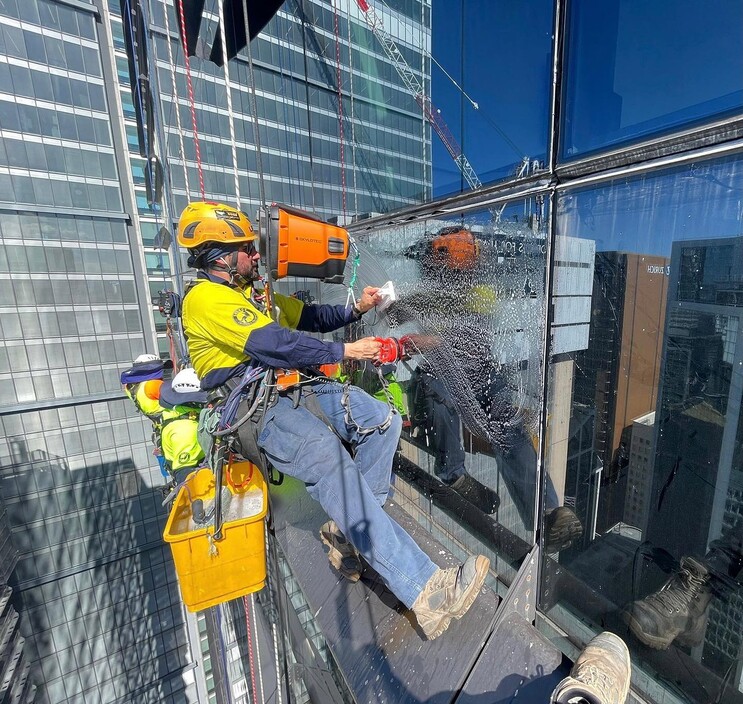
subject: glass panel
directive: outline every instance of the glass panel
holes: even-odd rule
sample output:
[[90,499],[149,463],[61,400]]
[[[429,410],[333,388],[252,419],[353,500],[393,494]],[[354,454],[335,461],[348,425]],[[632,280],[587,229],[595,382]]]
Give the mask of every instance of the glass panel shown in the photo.
[[743,324],[743,239],[740,222],[740,192],[743,187],[743,159],[730,159],[696,164],[564,193],[558,201],[558,230],[554,275],[554,326],[548,402],[547,469],[557,493],[553,504],[547,495],[545,524],[547,589],[542,591],[542,608],[568,631],[575,632],[577,621],[622,634],[632,649],[633,666],[647,669],[687,701],[743,701],[740,665],[743,564]]
[[[427,514],[449,539],[455,538],[474,551],[478,539],[498,561],[496,570],[508,581],[533,542],[537,479],[537,432],[540,403],[545,305],[545,231],[543,205],[531,201],[512,203],[501,213],[485,211],[379,230],[363,239],[357,285],[381,285],[386,279],[393,280],[398,300],[383,314],[364,322],[363,334],[404,339],[411,361],[381,368],[382,378],[369,369],[348,369],[354,381],[382,397],[381,378],[407,419],[403,429],[401,475],[413,485],[414,515]],[[320,290],[323,302],[344,303],[346,290],[331,287]]]
[[[425,70],[429,73],[436,120],[443,120],[472,166],[479,181],[488,183],[514,176],[524,160],[543,163],[546,159],[549,112],[553,3],[548,0],[526,3],[505,4],[472,0],[453,0],[445,3],[432,3],[432,54],[436,61],[432,63],[428,55]],[[433,183],[435,196],[466,190],[471,187],[435,131],[428,129],[433,159]],[[487,70],[488,66],[498,66],[498,71]],[[415,110],[415,105],[407,104],[406,110]]]
[[568,15],[566,73],[563,103],[565,107],[561,135],[560,157],[565,159],[708,120],[743,108],[743,5],[735,0],[720,0],[711,6],[691,0],[645,3],[628,0],[613,0],[609,2],[570,2]]

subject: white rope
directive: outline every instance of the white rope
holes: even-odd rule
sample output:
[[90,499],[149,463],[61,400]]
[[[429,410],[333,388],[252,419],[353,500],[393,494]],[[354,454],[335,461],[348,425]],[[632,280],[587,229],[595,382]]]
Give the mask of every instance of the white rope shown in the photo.
[[356,153],[355,122],[354,105],[354,96],[353,77],[354,73],[353,66],[353,48],[351,34],[351,13],[350,8],[351,0],[348,0],[347,20],[348,38],[349,64],[350,88],[350,108],[351,130],[352,167],[354,198],[354,214],[358,216],[359,212],[358,201],[357,176]]
[[255,608],[255,595],[251,594],[249,598],[250,602],[252,627],[253,627],[257,666],[258,672],[258,679],[260,687],[260,695],[258,699],[259,702],[265,702],[263,677],[262,675],[263,671],[260,654],[260,649]]
[[[275,671],[277,690],[277,704],[283,704],[281,669],[279,663],[278,636],[278,632],[276,624],[277,618],[273,618],[271,626],[273,645]],[[266,554],[267,556],[270,550],[269,539],[269,535],[267,527],[267,521],[264,521],[264,539]],[[277,615],[280,611],[280,609],[278,589],[282,587],[278,587],[274,593],[276,600],[275,607]],[[272,586],[271,581],[272,579],[270,570],[267,572],[269,599],[271,599]],[[279,565],[274,563],[274,568],[278,576]],[[287,689],[289,686],[289,682],[287,682]]]
[[227,113],[230,137],[232,157],[236,204],[237,208],[240,209],[240,191],[237,158],[237,149],[234,122],[231,85],[229,74],[223,4],[221,0],[217,0],[220,34],[222,49],[222,53],[225,85],[227,96]]
[[[168,61],[172,85],[172,103],[175,107],[176,123],[179,140],[180,157],[182,162],[187,201],[190,200],[190,189],[184,144],[184,135],[180,115],[180,104],[177,89],[175,65],[174,60],[171,43],[171,36],[169,24],[169,16],[167,1],[164,5],[164,10]],[[163,145],[166,152],[167,154],[167,145]]]

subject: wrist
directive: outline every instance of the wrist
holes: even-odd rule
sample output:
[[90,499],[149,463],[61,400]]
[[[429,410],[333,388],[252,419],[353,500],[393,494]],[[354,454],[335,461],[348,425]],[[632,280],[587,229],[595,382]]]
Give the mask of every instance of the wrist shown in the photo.
[[351,308],[353,316],[357,319],[360,319],[365,311],[361,310],[356,303],[354,303]]

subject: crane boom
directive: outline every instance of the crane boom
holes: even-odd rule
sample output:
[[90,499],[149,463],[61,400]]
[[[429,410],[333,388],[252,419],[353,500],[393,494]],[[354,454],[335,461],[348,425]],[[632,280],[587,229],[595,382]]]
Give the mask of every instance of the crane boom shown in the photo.
[[437,134],[461,172],[464,178],[472,190],[481,189],[482,183],[443,119],[439,111],[433,104],[416,75],[402,54],[394,41],[384,28],[382,21],[367,0],[355,0],[366,22],[372,32],[380,42],[385,52],[405,85],[412,94],[422,111],[425,118]]

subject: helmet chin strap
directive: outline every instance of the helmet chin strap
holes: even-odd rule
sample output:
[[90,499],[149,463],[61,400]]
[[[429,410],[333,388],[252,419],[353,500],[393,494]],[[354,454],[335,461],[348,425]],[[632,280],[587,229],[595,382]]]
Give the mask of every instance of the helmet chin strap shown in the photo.
[[237,269],[237,265],[239,254],[238,250],[230,253],[229,258],[223,257],[213,263],[211,268],[219,271],[223,271],[229,273],[229,285],[238,288],[244,288],[248,282],[243,276],[238,273]]

